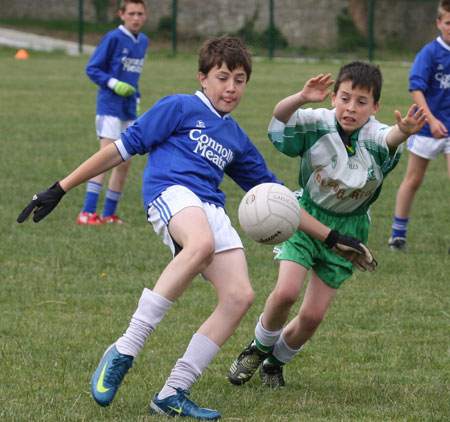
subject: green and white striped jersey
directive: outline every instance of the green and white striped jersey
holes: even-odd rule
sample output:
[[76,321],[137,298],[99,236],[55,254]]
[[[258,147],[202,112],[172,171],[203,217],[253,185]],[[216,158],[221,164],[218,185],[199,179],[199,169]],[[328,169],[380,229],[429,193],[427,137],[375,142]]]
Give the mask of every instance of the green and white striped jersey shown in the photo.
[[364,125],[350,136],[350,146],[345,145],[339,134],[339,125],[335,116],[335,111],[323,108],[315,109],[298,109],[285,124],[273,117],[269,125],[268,134],[270,140],[278,150],[291,157],[301,156],[299,183],[308,197],[320,207],[337,214],[358,214],[367,212],[369,206],[378,198],[384,178],[397,164],[403,148],[403,144],[391,152],[386,143],[386,137],[391,127],[380,123],[372,115]]

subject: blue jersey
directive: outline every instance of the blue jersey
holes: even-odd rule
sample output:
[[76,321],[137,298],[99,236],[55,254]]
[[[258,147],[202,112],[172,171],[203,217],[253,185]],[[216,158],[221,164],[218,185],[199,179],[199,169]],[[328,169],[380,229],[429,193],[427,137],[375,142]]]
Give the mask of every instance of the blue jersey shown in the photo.
[[[423,92],[428,106],[435,117],[441,121],[447,128],[450,128],[450,46],[439,36],[438,38],[424,46],[416,57],[410,72],[409,82],[410,82],[409,90],[419,90]],[[418,134],[429,137],[433,137],[428,124],[427,123]]]
[[[99,86],[97,101],[97,115],[108,115],[120,118],[122,120],[132,120],[136,119],[136,103],[140,95],[138,88],[138,82],[143,66],[148,44],[148,37],[140,32],[136,37],[122,25],[117,28],[109,32],[105,35],[93,54],[86,67],[86,73],[91,80]],[[108,87],[108,83],[112,78],[129,84],[136,88],[136,93],[126,97],[119,96],[113,90]]]
[[222,116],[216,111],[207,97],[199,90],[195,95],[175,95],[166,97],[160,100],[123,133],[120,140],[116,141],[116,145],[124,160],[135,154],[149,153],[148,160],[143,176],[143,199],[146,206],[171,185],[181,185],[187,187],[203,201],[214,204],[221,207],[225,207],[225,194],[218,188],[225,174],[229,176],[245,191],[260,183],[277,181],[275,175],[269,171],[262,156],[233,118],[228,114]]

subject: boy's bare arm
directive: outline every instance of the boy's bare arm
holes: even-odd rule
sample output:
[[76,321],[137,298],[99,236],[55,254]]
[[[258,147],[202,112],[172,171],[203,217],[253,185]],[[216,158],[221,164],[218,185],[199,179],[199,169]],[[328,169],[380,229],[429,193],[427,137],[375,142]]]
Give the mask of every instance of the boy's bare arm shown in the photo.
[[70,174],[60,181],[61,188],[66,192],[80,184],[114,167],[123,162],[122,158],[113,142],[101,150],[100,150],[89,158]]
[[285,98],[278,103],[277,104],[274,109],[274,117],[283,122],[286,123],[295,111],[299,108],[308,103],[323,102],[331,92],[328,88],[335,82],[330,80],[331,74],[324,75],[320,73],[319,75],[307,81],[301,91]]
[[398,123],[394,126],[393,126],[387,135],[386,141],[389,148],[395,148],[403,142],[410,136],[420,131],[427,122],[427,116],[423,107],[417,109],[417,105],[413,104],[408,111],[406,116],[402,117],[401,113],[397,110],[395,110],[395,116]]
[[33,221],[37,223],[51,212],[58,204],[67,191],[81,183],[116,166],[122,162],[122,158],[114,144],[110,144],[92,156],[82,164],[68,176],[60,181],[55,183],[47,190],[34,195],[31,201],[23,210],[16,220],[21,223],[27,220],[33,212]]

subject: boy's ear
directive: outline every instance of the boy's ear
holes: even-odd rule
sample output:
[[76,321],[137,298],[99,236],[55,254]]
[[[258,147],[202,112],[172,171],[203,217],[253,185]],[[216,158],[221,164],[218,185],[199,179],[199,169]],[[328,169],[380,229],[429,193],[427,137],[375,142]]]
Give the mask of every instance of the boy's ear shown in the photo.
[[379,101],[375,103],[373,107],[373,110],[372,115],[375,115],[377,112],[380,106],[380,102]]
[[205,88],[204,85],[204,81],[205,81],[207,76],[202,72],[199,71],[197,77],[203,89]]
[[335,100],[336,96],[335,92],[332,92],[331,97],[331,103],[334,108],[335,106]]

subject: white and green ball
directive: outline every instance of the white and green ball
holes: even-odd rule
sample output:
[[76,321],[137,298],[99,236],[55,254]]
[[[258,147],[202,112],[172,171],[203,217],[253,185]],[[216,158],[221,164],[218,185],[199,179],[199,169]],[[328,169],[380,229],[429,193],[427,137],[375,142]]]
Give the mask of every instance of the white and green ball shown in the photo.
[[297,199],[293,192],[286,187],[276,183],[264,183],[254,187],[247,192],[242,199],[239,207],[238,214],[239,222],[245,234],[258,243],[267,244],[275,244],[280,243],[288,239],[298,228],[301,217],[301,210]]

